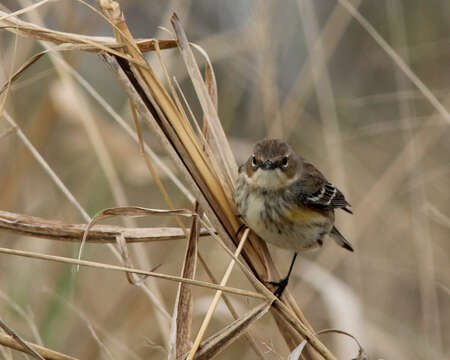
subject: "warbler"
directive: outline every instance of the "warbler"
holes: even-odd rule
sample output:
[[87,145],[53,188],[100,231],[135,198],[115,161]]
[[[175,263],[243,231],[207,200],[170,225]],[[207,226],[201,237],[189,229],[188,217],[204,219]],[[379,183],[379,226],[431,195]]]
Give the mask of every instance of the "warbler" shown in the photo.
[[341,247],[353,252],[353,246],[343,236],[334,225],[334,209],[341,209],[347,212],[352,213],[344,196],[334,185],[330,183],[316,167],[295,153],[287,143],[278,139],[264,139],[255,144],[253,153],[244,164],[240,166],[234,196],[239,214],[250,228],[262,239],[279,247],[294,250],[294,255],[287,276],[277,282],[271,282],[278,287],[274,295],[281,296],[288,282],[298,252],[321,247],[327,237],[332,237]]

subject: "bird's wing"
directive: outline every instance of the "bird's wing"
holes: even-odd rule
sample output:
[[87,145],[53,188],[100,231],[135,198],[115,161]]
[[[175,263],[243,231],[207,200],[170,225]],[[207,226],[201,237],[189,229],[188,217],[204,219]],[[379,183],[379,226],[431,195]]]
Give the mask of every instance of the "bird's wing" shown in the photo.
[[351,205],[346,200],[342,192],[329,182],[326,179],[320,171],[311,164],[304,161],[303,166],[302,177],[298,184],[299,188],[297,192],[299,196],[299,200],[305,205],[316,208],[328,209],[339,208],[350,213],[353,213],[347,207]]

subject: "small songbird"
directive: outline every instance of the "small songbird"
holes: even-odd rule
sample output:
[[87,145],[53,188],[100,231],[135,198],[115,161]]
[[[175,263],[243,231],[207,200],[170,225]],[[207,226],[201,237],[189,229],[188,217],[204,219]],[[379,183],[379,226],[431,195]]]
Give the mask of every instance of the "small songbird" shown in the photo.
[[253,153],[245,163],[240,166],[234,195],[239,214],[250,228],[262,239],[277,246],[295,251],[287,276],[278,282],[271,283],[278,286],[275,295],[280,297],[287,284],[298,252],[322,246],[325,239],[329,236],[345,249],[353,252],[353,248],[334,225],[334,209],[339,208],[351,214],[349,204],[342,193],[324,177],[316,167],[296,154],[286,142],[276,139],[265,139],[255,144]]

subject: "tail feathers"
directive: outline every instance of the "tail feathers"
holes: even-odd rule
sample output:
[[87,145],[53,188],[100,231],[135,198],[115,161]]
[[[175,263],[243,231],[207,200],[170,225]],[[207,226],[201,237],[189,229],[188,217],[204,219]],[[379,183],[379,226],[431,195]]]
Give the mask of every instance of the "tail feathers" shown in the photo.
[[343,235],[339,232],[337,228],[333,226],[333,227],[330,233],[332,238],[336,241],[337,244],[346,249],[352,252],[355,251],[349,241],[345,239]]
[[353,213],[350,209],[346,207],[344,207],[340,208],[348,213],[353,214]]

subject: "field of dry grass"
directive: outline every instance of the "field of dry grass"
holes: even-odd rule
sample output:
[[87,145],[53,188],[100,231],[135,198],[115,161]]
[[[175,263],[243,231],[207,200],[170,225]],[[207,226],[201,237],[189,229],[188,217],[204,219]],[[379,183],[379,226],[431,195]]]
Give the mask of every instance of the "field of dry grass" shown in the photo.
[[[167,1],[128,0],[119,2],[126,24],[112,1],[55,1],[5,0],[0,5],[0,104],[0,359],[20,359],[24,354],[12,348],[22,346],[7,333],[12,330],[22,339],[60,353],[44,355],[46,359],[173,359],[194,355],[193,348],[202,343],[195,358],[285,359],[306,335],[310,341],[302,356],[306,359],[352,359],[358,356],[358,346],[350,337],[338,333],[314,334],[323,329],[338,329],[357,337],[370,359],[446,359],[450,352],[450,110],[450,3],[446,0],[417,0]],[[238,240],[233,236],[239,225],[231,195],[237,166],[250,155],[253,143],[264,137],[280,137],[315,164],[346,194],[355,214],[338,213],[336,223],[356,249],[352,255],[329,241],[322,250],[300,255],[283,302],[274,299],[260,282],[287,272],[291,253],[264,244],[246,233]],[[79,272],[76,265],[85,226],[99,213],[82,249]],[[206,88],[190,51],[184,31],[206,82]],[[139,269],[134,274],[125,272],[125,267]],[[165,40],[156,45],[151,39]]]

